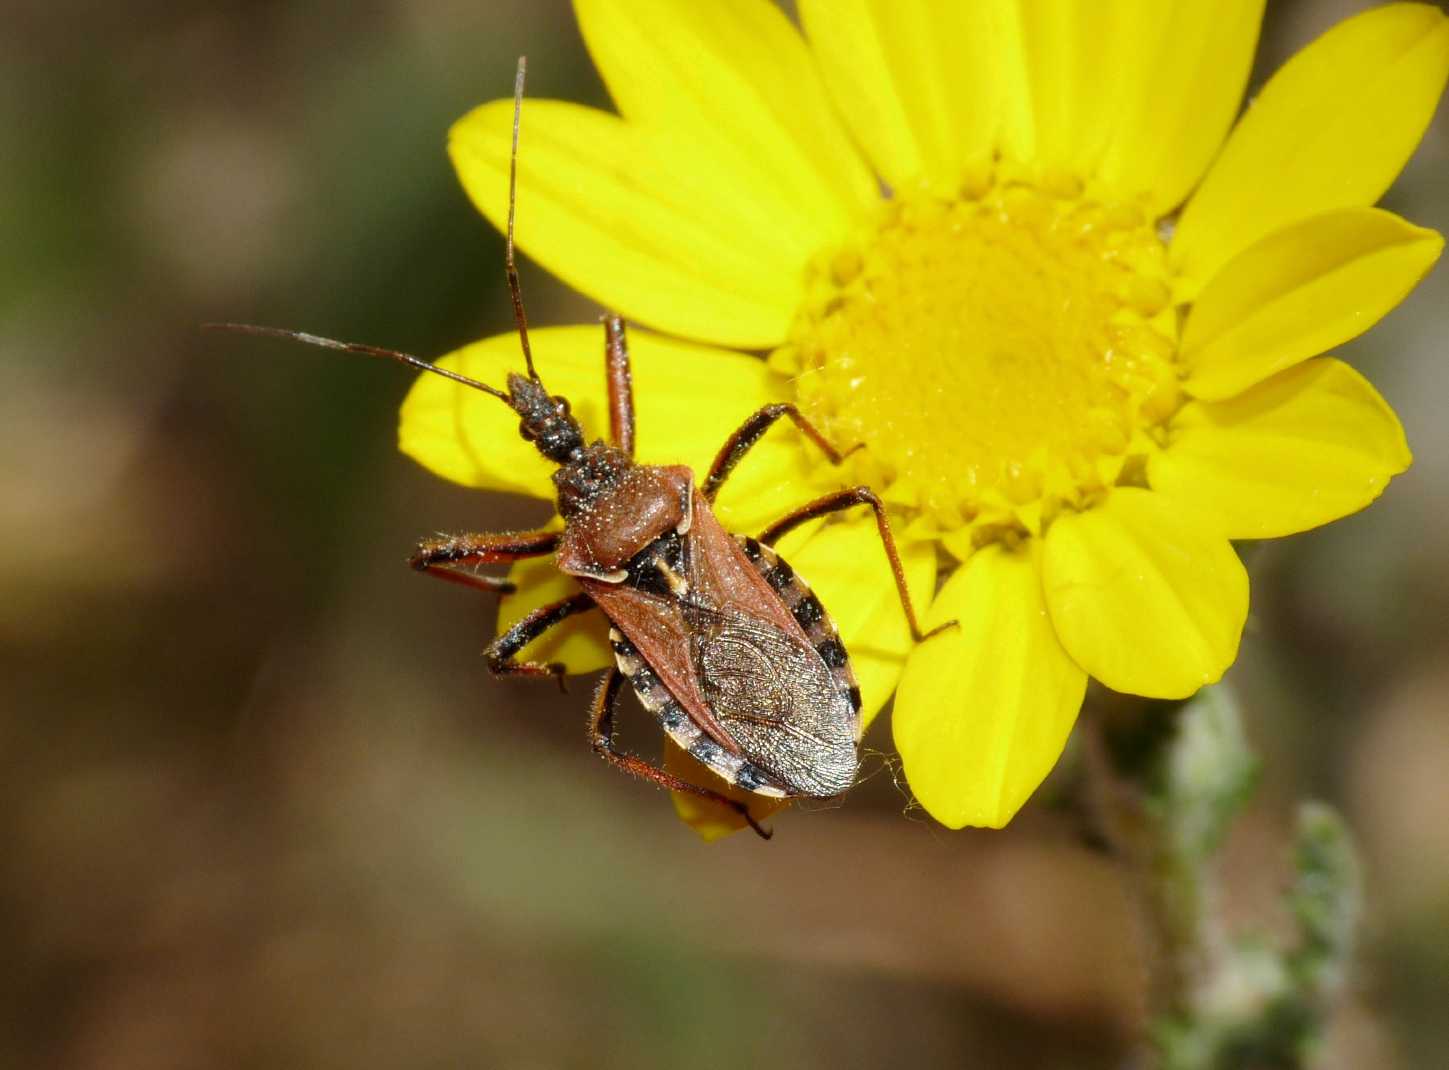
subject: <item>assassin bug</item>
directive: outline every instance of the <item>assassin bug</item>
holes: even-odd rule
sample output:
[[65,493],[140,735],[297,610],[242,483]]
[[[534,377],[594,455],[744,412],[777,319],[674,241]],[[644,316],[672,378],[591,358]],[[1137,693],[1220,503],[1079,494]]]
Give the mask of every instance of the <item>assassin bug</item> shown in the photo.
[[485,655],[496,675],[553,676],[562,682],[565,666],[518,659],[526,645],[565,619],[597,609],[608,617],[615,661],[593,698],[588,729],[593,749],[617,768],[667,789],[690,793],[733,807],[761,836],[769,837],[742,804],[619,749],[615,741],[615,711],[625,680],[675,743],[728,783],[766,797],[830,798],[850,788],[858,775],[861,696],[845,649],[824,606],[769,545],[804,522],[851,507],[870,506],[913,638],[923,640],[885,510],[870,488],[857,487],[826,495],[786,515],[755,538],[728,534],[710,506],[736,465],[776,421],[786,416],[835,464],[844,458],[792,404],[770,404],[749,417],[722,446],[701,486],[689,467],[645,465],[634,461],[635,422],[625,325],[617,314],[604,316],[604,342],[610,440],[588,443],[564,396],[550,395],[534,365],[514,252],[518,143],[525,65],[521,58],[516,76],[506,240],[506,268],[513,313],[527,374],[509,373],[505,391],[396,351],[280,329],[231,324],[213,326],[399,361],[500,399],[520,417],[519,433],[557,466],[553,476],[563,531],[469,534],[423,540],[410,559],[415,570],[476,589],[507,594],[513,586],[502,579],[472,572],[471,567],[553,554],[558,568],[578,581],[579,592],[529,613],[490,644]]

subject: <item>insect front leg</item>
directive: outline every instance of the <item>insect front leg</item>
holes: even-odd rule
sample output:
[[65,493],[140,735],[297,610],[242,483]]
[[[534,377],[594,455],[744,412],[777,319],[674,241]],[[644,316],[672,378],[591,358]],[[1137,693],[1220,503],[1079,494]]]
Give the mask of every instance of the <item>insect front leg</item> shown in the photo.
[[616,667],[611,669],[597,689],[590,711],[589,734],[591,744],[596,753],[624,772],[668,790],[684,792],[721,804],[737,812],[762,839],[771,839],[772,831],[761,826],[750,813],[747,806],[718,792],[688,782],[660,767],[621,751],[615,745],[615,713],[624,678],[623,673]]
[[914,640],[919,642],[957,623],[952,621],[922,633],[912,604],[903,569],[884,506],[871,489],[864,485],[826,495],[798,509],[777,521],[758,536],[761,543],[771,545],[790,531],[812,519],[860,505],[869,505],[874,512],[879,534],[892,570],[899,595]]
[[787,403],[776,403],[763,407],[746,420],[727,440],[712,464],[702,488],[702,493],[707,501],[713,502],[723,484],[740,461],[774,423],[783,416],[788,416],[804,434],[812,440],[826,455],[832,464],[839,464],[845,455],[833,447],[816,427],[806,419],[795,405]]
[[562,663],[554,662],[547,663],[516,660],[516,655],[528,644],[565,619],[595,607],[593,599],[582,593],[539,607],[521,619],[491,643],[485,651],[490,671],[496,675],[551,676],[556,679],[561,690],[565,690],[563,680],[567,669]]
[[618,315],[610,313],[604,317],[605,335],[606,378],[610,424],[611,442],[631,460],[634,458],[636,421],[632,389],[632,376],[624,321]]
[[504,564],[523,559],[552,553],[557,547],[560,534],[555,531],[466,534],[432,538],[421,541],[409,559],[414,569],[443,580],[476,589],[501,594],[511,593],[516,589],[514,584],[502,578],[480,575],[462,570],[462,566],[485,564]]

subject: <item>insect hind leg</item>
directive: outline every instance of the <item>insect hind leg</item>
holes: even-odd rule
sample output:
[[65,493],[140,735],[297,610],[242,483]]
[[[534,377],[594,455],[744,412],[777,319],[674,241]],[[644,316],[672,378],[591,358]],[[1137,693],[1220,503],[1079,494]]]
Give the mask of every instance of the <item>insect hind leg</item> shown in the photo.
[[805,505],[777,521],[759,536],[759,542],[770,545],[798,526],[813,519],[860,505],[869,505],[874,513],[878,531],[890,565],[901,602],[914,640],[920,642],[948,628],[957,626],[958,622],[950,621],[926,632],[921,631],[913,606],[899,555],[884,506],[872,490],[864,485],[831,493]]
[[625,678],[622,672],[616,667],[611,669],[599,686],[591,707],[589,723],[589,738],[594,751],[616,768],[635,777],[665,789],[694,795],[720,804],[737,812],[762,839],[770,839],[774,833],[760,824],[750,813],[747,806],[716,791],[688,782],[660,767],[618,749],[615,742],[615,717],[619,695]]

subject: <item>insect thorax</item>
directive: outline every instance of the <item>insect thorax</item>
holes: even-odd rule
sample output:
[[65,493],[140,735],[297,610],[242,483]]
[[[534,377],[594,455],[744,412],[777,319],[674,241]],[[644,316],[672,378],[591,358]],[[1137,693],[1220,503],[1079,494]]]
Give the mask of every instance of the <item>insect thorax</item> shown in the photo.
[[583,451],[578,459],[553,474],[558,491],[559,510],[566,522],[557,559],[560,570],[575,575],[620,581],[632,560],[646,554],[659,537],[687,532],[692,516],[693,475],[687,467],[633,465],[618,451],[597,442]]

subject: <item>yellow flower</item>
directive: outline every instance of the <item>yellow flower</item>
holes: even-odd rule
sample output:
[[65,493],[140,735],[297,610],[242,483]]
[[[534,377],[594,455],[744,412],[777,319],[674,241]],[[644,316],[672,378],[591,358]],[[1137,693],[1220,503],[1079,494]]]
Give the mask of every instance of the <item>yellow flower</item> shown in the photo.
[[[784,550],[839,621],[873,715],[896,690],[893,732],[913,793],[944,825],[1004,825],[1055,764],[1092,676],[1116,691],[1171,699],[1217,680],[1235,657],[1248,606],[1248,578],[1229,541],[1297,533],[1365,507],[1411,460],[1397,417],[1363,377],[1324,353],[1366,330],[1407,295],[1441,252],[1441,237],[1373,206],[1416,148],[1449,75],[1449,19],[1430,4],[1390,3],[1342,22],[1283,65],[1236,123],[1262,16],[1262,0],[1076,3],[800,0],[803,35],[767,0],[576,0],[578,23],[620,115],[539,99],[525,104],[518,215],[521,247],[572,286],[649,329],[633,333],[641,460],[705,466],[731,429],[762,403],[795,399],[839,446],[866,445],[835,471],[796,434],[774,430],[719,499],[725,526],[748,532],[825,489],[866,481],[887,497],[904,538],[909,581],[931,624],[957,618],[962,627],[911,649],[868,515],[812,529]],[[495,401],[424,376],[402,408],[401,447],[435,472],[464,484],[546,496],[546,468]],[[453,128],[449,149],[468,194],[495,225],[504,220],[511,100],[478,107]],[[571,396],[587,427],[604,429],[601,329],[593,325],[538,331],[535,351],[549,387]],[[465,347],[442,363],[493,382],[520,363],[511,334]],[[504,623],[563,591],[566,581],[541,561],[514,570],[524,589],[503,608]],[[581,672],[609,662],[598,621],[543,643]]]

